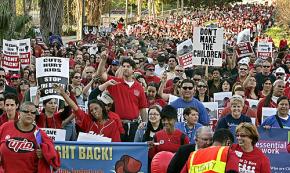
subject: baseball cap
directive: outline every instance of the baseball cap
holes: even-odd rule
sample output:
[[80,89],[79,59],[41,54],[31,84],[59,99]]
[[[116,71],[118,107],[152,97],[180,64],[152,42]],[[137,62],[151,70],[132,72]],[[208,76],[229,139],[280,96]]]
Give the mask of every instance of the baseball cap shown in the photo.
[[113,60],[111,64],[114,65],[119,66],[120,62],[119,64],[119,60],[115,60],[117,59]]
[[14,78],[19,79],[20,77],[20,75],[18,74],[14,74],[10,76],[10,79],[16,79]]
[[243,64],[244,65],[248,65],[249,63],[249,58],[247,57],[248,58],[243,58],[240,60],[239,60],[238,64],[242,65]]
[[281,67],[280,67],[276,69],[275,73],[278,74],[276,73],[281,73],[285,74],[285,70]]
[[105,104],[108,105],[109,104],[113,104],[114,103],[113,99],[109,93],[105,91],[99,96],[97,96],[97,99],[101,101]]

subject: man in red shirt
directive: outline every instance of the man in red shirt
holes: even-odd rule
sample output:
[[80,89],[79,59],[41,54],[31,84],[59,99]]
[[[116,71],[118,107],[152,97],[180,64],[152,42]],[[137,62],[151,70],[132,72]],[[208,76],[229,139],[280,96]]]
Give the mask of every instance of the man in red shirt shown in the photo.
[[124,142],[130,142],[134,141],[135,133],[138,127],[139,118],[139,114],[143,122],[147,122],[147,114],[146,110],[147,106],[147,102],[144,90],[141,84],[136,81],[133,77],[133,73],[136,66],[135,62],[131,59],[123,59],[121,66],[118,72],[122,78],[114,77],[107,74],[105,67],[108,56],[107,51],[103,51],[101,55],[101,60],[97,70],[97,75],[104,81],[111,80],[109,79],[114,79],[119,84],[111,86],[107,88],[115,103],[115,112],[120,115],[122,121],[125,132],[126,133],[121,135],[121,140]]
[[153,64],[147,64],[147,66],[146,64],[144,68],[145,70],[145,75],[144,75],[146,83],[148,84],[152,82],[158,84],[159,84],[160,80],[161,79],[154,74],[155,69],[155,65]]

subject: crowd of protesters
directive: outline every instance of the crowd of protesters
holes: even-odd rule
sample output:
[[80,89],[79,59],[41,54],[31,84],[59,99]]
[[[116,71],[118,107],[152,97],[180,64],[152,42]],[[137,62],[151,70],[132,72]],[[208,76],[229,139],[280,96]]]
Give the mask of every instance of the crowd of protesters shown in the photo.
[[[252,5],[247,4],[194,10],[186,15],[172,15],[165,19],[145,20],[125,28],[121,23],[110,33],[97,35],[94,46],[88,46],[86,40],[75,42],[71,41],[66,45],[51,36],[49,44],[41,44],[35,39],[31,39],[32,55],[31,64],[17,73],[12,74],[0,67],[0,126],[12,119],[19,122],[19,117],[27,112],[23,108],[31,105],[22,105],[30,100],[29,87],[37,86],[35,58],[52,56],[69,58],[69,68],[70,72],[69,91],[65,91],[57,86],[53,88],[64,98],[65,102],[52,99],[43,101],[43,108],[38,112],[30,111],[30,115],[35,113],[35,122],[38,127],[66,129],[67,133],[66,140],[76,140],[79,132],[91,132],[111,138],[113,142],[148,142],[150,149],[148,159],[152,159],[157,152],[164,151],[177,152],[180,146],[186,144],[193,144],[191,152],[200,148],[205,148],[211,146],[213,130],[235,126],[245,122],[252,123],[251,118],[256,118],[255,126],[262,126],[266,128],[290,128],[289,107],[290,90],[289,83],[290,55],[287,40],[283,39],[279,45],[274,45],[273,40],[263,33],[266,29],[274,25],[274,6]],[[224,28],[224,46],[222,67],[194,66],[190,68],[185,68],[178,64],[176,45],[192,37],[194,27],[201,26],[205,27],[211,24]],[[257,42],[262,41],[272,42],[274,47],[274,55],[263,60],[253,55],[242,59],[238,58],[235,52],[238,33],[246,29],[250,29],[253,51],[257,49]],[[213,102],[213,94],[219,92],[232,92],[233,96],[224,106],[222,115],[216,124],[216,129],[209,128],[210,122],[209,114],[202,102]],[[258,139],[258,135],[255,129],[248,124],[239,127],[237,137],[239,144],[234,146],[235,150],[258,153],[262,155],[254,145]],[[262,122],[262,107],[268,107],[277,108],[277,114],[270,117]],[[252,109],[246,99],[260,100],[256,109]],[[37,109],[39,106],[39,98],[42,94],[39,87],[34,103]],[[270,172],[267,165],[264,169],[256,167],[257,172]],[[250,146],[245,150],[244,145]]]

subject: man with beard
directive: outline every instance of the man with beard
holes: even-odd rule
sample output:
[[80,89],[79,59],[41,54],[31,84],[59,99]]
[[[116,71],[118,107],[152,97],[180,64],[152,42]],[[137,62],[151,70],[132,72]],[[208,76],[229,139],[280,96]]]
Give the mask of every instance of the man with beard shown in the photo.
[[129,58],[122,60],[120,68],[118,72],[122,78],[114,77],[107,74],[105,67],[108,56],[107,51],[103,51],[101,55],[101,60],[97,70],[97,74],[102,80],[107,81],[113,78],[116,82],[120,82],[116,85],[110,86],[107,88],[115,103],[115,112],[120,115],[125,133],[121,135],[121,140],[124,142],[133,142],[134,140],[135,133],[138,127],[139,121],[139,114],[141,117],[143,122],[147,122],[147,114],[146,112],[147,102],[144,90],[141,84],[134,80],[133,75],[134,70],[136,66],[135,61]]

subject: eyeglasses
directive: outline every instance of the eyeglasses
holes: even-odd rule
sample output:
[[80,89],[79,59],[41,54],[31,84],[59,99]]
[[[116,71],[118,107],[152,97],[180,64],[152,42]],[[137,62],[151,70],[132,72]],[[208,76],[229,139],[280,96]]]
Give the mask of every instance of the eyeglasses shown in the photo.
[[201,140],[206,141],[212,141],[212,138],[200,138]]
[[248,135],[242,134],[237,134],[234,136],[244,138],[246,137],[250,137]]
[[11,80],[18,80],[18,78],[11,78]]
[[36,113],[36,111],[32,112],[33,111],[24,110],[22,110],[20,111],[26,114],[31,113],[29,114],[35,115]]
[[208,86],[203,85],[199,85],[196,87],[202,88],[206,88]]
[[187,89],[192,90],[194,88],[192,87],[182,87],[182,89],[187,90]]
[[5,75],[0,75],[0,78],[5,78]]
[[249,69],[241,68],[239,69],[242,71],[247,71]]
[[270,66],[262,66],[265,68],[270,68]]
[[147,69],[148,71],[152,71],[152,72],[156,70],[154,69]]

